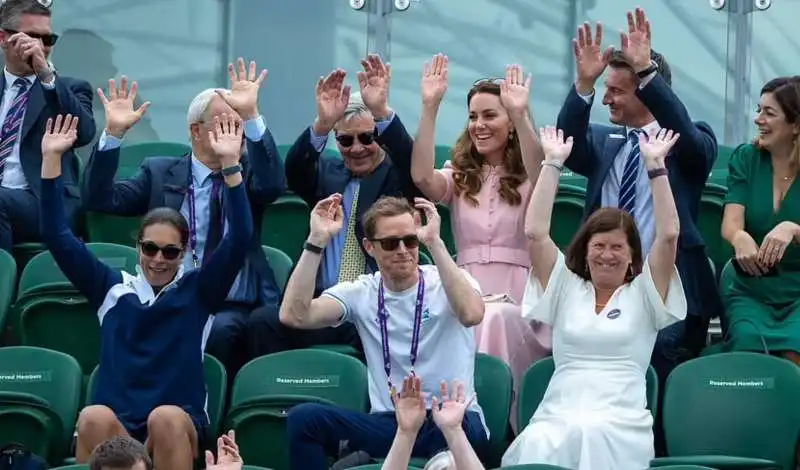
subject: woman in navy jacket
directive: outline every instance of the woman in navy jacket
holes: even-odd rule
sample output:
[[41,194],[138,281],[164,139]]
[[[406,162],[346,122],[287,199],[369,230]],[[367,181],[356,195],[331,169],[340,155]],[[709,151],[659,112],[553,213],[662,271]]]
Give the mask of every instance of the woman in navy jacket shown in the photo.
[[97,310],[102,335],[100,364],[93,393],[93,405],[83,409],[78,421],[77,460],[85,463],[95,446],[114,435],[129,435],[145,443],[154,455],[156,468],[190,470],[209,420],[205,411],[206,395],[203,368],[203,351],[213,319],[212,313],[224,300],[244,262],[253,224],[239,164],[243,129],[233,116],[221,115],[209,128],[213,150],[218,155],[225,187],[222,198],[229,229],[218,247],[202,266],[184,273],[181,262],[191,233],[188,222],[177,212],[168,208],[154,209],[144,217],[138,239],[139,261],[135,275],[114,270],[97,259],[70,230],[62,208],[61,155],[71,147],[76,137],[78,118],[69,115],[49,120],[42,144],[43,160],[42,171],[41,224],[44,241],[66,276]]

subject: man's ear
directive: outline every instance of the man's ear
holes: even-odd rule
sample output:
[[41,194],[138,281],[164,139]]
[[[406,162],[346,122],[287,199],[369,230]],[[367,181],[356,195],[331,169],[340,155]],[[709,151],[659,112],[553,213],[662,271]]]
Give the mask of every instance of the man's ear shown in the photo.
[[375,248],[373,243],[365,237],[365,238],[362,239],[362,243],[366,252],[373,258],[375,258],[374,251]]

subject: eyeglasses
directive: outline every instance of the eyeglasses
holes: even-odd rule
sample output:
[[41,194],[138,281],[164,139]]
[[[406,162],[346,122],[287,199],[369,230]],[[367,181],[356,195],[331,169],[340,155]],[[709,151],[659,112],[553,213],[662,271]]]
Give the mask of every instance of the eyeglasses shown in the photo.
[[[50,47],[55,45],[59,37],[57,34],[41,34],[33,32],[22,32],[32,38],[41,40],[44,46]],[[3,28],[3,31],[11,35],[15,34],[20,33],[20,31],[9,29]]]
[[476,86],[480,84],[487,83],[496,84],[498,85],[504,82],[505,80],[504,78],[496,77],[492,77],[488,78],[482,78],[477,80],[473,82],[473,86]]
[[413,249],[418,247],[420,242],[416,235],[409,235],[402,237],[390,237],[371,239],[372,242],[378,242],[383,250],[388,251],[392,251],[397,250],[402,242],[406,249]]
[[[46,8],[50,8],[52,6],[53,0],[37,0],[37,2],[41,5]],[[9,0],[0,0],[0,5],[4,4]]]
[[371,145],[374,141],[374,134],[371,132],[363,132],[365,133],[360,133],[355,136],[348,134],[340,134],[336,135],[336,139],[341,146],[346,148],[352,146],[357,138],[359,142],[363,145]]
[[160,246],[154,242],[150,241],[140,241],[139,244],[143,254],[149,257],[155,257],[160,250],[165,260],[175,260],[183,253],[183,249],[174,245],[167,245],[163,247]]

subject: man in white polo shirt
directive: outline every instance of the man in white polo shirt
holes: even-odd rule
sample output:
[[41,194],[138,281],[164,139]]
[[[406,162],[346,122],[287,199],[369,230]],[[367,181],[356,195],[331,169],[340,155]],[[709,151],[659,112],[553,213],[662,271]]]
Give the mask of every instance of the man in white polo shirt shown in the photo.
[[[365,249],[376,260],[379,272],[360,276],[356,281],[337,284],[313,300],[314,286],[322,252],[329,241],[342,227],[341,195],[335,194],[317,203],[311,215],[310,234],[303,253],[288,283],[280,313],[280,320],[289,327],[311,329],[342,325],[347,322],[355,324],[363,345],[368,366],[371,413],[365,414],[327,405],[305,404],[294,407],[288,414],[287,425],[292,470],[327,470],[326,456],[337,456],[340,442],[347,441],[350,451],[362,451],[376,458],[386,457],[398,428],[390,390],[399,388],[407,375],[416,374],[422,377],[429,409],[431,396],[438,393],[440,383],[457,379],[464,382],[467,396],[474,395],[475,343],[471,327],[480,323],[484,315],[484,304],[477,281],[455,264],[440,237],[440,219],[434,204],[419,197],[414,205],[425,213],[427,224],[422,227],[416,210],[404,199],[384,196],[364,214]],[[445,438],[430,419],[419,432],[412,453],[414,457],[430,457],[446,447]],[[489,440],[481,409],[475,401],[464,417],[464,430],[474,448],[481,453]],[[428,247],[436,266],[418,266],[419,242]]]

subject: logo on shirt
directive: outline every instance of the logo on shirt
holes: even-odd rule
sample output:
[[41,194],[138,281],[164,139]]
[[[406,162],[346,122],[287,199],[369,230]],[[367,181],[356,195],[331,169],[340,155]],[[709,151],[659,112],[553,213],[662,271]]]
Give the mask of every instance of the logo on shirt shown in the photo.
[[423,324],[427,323],[431,318],[429,308],[427,308],[422,312],[421,323]]
[[620,317],[621,313],[620,309],[615,308],[608,312],[606,316],[610,319],[615,319],[619,317]]

